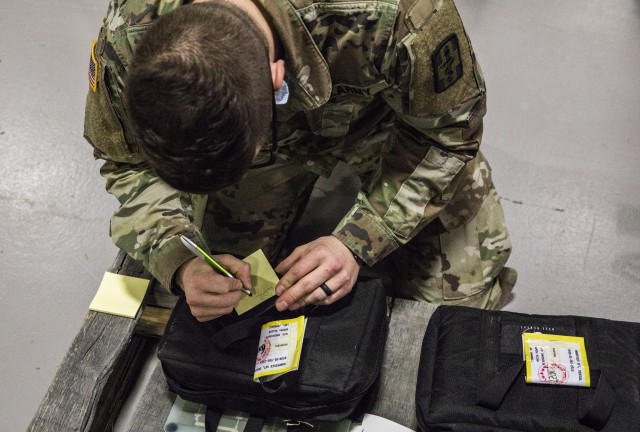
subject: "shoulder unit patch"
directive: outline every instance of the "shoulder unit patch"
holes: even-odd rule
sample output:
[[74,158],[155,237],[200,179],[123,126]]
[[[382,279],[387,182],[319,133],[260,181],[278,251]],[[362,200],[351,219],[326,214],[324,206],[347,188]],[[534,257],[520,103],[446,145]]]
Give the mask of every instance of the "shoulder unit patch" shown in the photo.
[[99,67],[95,57],[95,52],[96,42],[95,39],[92,43],[90,61],[88,73],[88,77],[89,85],[92,91],[95,92],[97,91],[97,85],[98,67]]
[[463,76],[463,66],[457,34],[453,33],[446,37],[440,44],[432,55],[432,62],[434,71],[434,81],[436,93],[444,92]]

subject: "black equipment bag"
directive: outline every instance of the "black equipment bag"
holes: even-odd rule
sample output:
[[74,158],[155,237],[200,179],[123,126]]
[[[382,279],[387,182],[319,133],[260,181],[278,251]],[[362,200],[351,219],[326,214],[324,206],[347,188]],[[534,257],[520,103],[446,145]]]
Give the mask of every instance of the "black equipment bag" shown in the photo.
[[[423,342],[418,377],[416,398],[418,422],[422,431],[456,431],[587,432],[599,431],[616,432],[640,432],[640,323],[624,322],[576,316],[555,316],[533,315],[450,306],[439,306],[430,321]],[[522,344],[522,335],[524,331],[584,337],[591,378],[591,388],[541,384],[526,384],[525,377]]]
[[[180,298],[173,311],[160,344],[158,354],[170,389],[186,400],[203,404],[214,410],[233,409],[264,417],[277,417],[299,420],[339,420],[354,415],[375,388],[374,384],[380,371],[389,318],[384,288],[378,279],[359,279],[349,295],[328,306],[309,306],[297,312],[276,312],[273,299],[239,316],[234,313],[202,324],[192,316],[184,298]],[[266,383],[254,382],[253,378],[262,324],[301,315],[307,317],[299,368]]]

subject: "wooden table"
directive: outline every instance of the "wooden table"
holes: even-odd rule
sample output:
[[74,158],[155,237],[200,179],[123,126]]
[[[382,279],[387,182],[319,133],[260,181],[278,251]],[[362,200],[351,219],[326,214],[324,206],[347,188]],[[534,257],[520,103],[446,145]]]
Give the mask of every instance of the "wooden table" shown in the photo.
[[[157,337],[161,335],[175,299],[153,284],[137,317],[133,319],[89,311],[81,328],[59,368],[28,429],[29,432],[58,431],[111,431],[131,390],[138,380],[143,366],[154,353]],[[389,333],[382,366],[379,394],[371,413],[416,430],[417,426],[415,413],[414,396],[421,342],[428,322],[436,307],[426,303],[396,299],[392,312]],[[127,427],[130,432],[161,432],[175,397],[166,384],[158,362],[146,382],[134,409],[133,419]],[[119,274],[152,279],[143,266],[121,252],[108,271]]]

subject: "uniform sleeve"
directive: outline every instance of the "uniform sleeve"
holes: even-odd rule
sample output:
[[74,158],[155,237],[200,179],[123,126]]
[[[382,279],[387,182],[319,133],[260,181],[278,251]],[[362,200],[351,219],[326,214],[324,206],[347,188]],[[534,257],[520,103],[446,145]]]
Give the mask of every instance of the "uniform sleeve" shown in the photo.
[[128,122],[122,94],[124,68],[111,42],[106,39],[104,28],[92,53],[95,87],[89,90],[86,102],[84,136],[94,148],[94,156],[105,161],[99,173],[106,179],[106,190],[118,199],[120,206],[111,219],[110,234],[114,243],[136,260],[140,260],[155,278],[166,288],[176,292],[176,287],[172,287],[173,276],[178,267],[192,256],[179,239],[179,234],[185,234],[204,247],[204,241],[199,231],[206,196],[182,193],[172,188],[156,176],[146,163],[137,146]]
[[[462,183],[469,177],[475,162],[482,135],[482,118],[485,112],[485,86],[470,44],[454,4],[450,1],[439,2],[436,10],[428,0],[419,0],[407,14],[401,14],[397,32],[398,42],[389,63],[394,85],[383,92],[382,96],[397,116],[391,149],[383,158],[380,178],[371,189],[359,193],[355,204],[333,232],[359,258],[368,265],[374,264],[414,237],[425,225],[442,215]],[[471,200],[463,205],[462,211],[470,214],[481,204],[482,196],[478,196],[475,203]]]
[[199,230],[201,223],[196,220],[195,214],[200,213],[197,209],[204,206],[204,197],[178,192],[159,179],[151,170],[142,166],[132,166],[107,161],[99,171],[107,181],[106,190],[120,200],[120,206],[111,219],[110,234],[114,244],[125,251],[133,258],[141,261],[154,277],[165,287],[177,294],[176,288],[172,283],[174,274],[181,265],[193,256],[183,245],[179,237],[182,233],[202,246],[204,242]]

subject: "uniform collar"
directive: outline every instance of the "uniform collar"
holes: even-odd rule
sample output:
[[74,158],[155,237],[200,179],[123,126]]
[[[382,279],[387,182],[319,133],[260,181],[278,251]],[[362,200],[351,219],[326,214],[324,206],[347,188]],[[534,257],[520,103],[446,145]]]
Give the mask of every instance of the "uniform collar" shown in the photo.
[[297,95],[294,101],[290,101],[290,109],[297,111],[301,110],[306,111],[317,108],[326,103],[330,98],[332,86],[328,65],[318,49],[306,27],[290,3],[286,0],[253,0],[266,12],[284,47],[286,55],[286,79],[292,93]]

